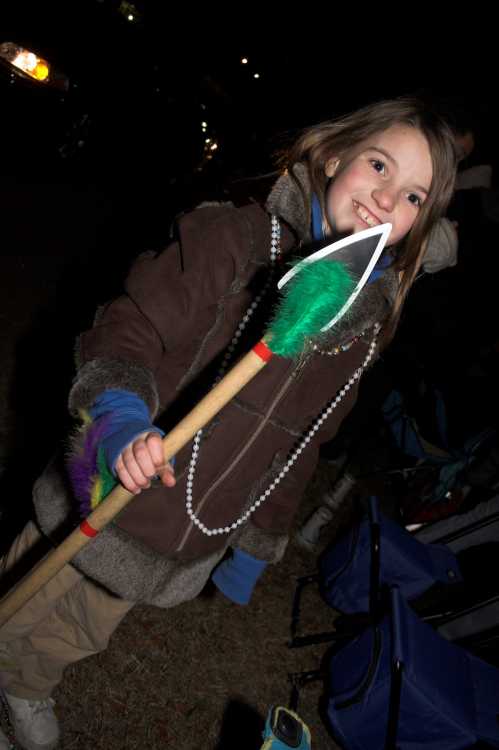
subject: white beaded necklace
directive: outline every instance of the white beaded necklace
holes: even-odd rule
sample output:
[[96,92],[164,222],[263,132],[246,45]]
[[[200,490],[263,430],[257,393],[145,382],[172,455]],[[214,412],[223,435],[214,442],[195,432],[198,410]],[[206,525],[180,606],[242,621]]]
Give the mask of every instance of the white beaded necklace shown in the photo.
[[[192,510],[193,488],[193,483],[200,446],[202,428],[198,431],[194,438],[193,447],[187,478],[186,493],[186,511],[191,520],[203,534],[209,536],[228,534],[244,523],[270,495],[280,482],[284,478],[314,435],[358,379],[371,360],[375,352],[380,325],[376,323],[374,329],[374,334],[367,354],[363,362],[339,391],[335,397],[316,419],[307,433],[300,441],[285,465],[268,487],[243,515],[229,525],[220,528],[208,529],[199,519]],[[276,259],[280,257],[280,225],[276,216],[272,215],[271,220],[271,245],[270,254],[271,272],[262,290],[247,309],[228,347],[218,374],[215,383],[219,382],[224,374],[242,333],[261,300],[268,290],[275,272]]]

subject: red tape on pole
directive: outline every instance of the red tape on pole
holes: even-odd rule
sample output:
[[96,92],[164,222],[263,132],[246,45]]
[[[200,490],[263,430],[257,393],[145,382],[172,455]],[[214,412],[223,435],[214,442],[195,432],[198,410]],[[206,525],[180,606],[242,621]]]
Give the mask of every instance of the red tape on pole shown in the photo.
[[273,353],[263,340],[261,340],[253,347],[252,351],[260,357],[264,362],[268,362],[272,357]]
[[95,537],[99,532],[95,529],[85,520],[79,526],[81,532],[87,536],[91,538]]

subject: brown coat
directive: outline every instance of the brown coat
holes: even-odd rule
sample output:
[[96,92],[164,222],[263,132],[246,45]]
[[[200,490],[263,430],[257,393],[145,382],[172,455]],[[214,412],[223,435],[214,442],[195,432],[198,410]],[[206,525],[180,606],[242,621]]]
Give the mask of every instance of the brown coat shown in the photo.
[[[157,423],[166,428],[180,418],[212,384],[227,346],[253,298],[260,291],[269,274],[270,218],[257,204],[238,209],[228,206],[200,208],[179,221],[179,239],[162,253],[141,256],[131,270],[125,285],[126,294],[109,304],[99,315],[94,327],[81,336],[79,344],[80,370],[69,399],[72,412],[90,406],[98,393],[108,386],[134,390],[146,400]],[[208,527],[225,527],[237,519],[265,490],[282,468],[294,446],[365,358],[375,321],[384,319],[393,290],[382,280],[370,285],[357,300],[352,314],[336,328],[330,343],[345,343],[366,330],[366,335],[336,357],[310,353],[297,362],[277,357],[204,429],[194,482],[193,509]],[[263,559],[274,561],[282,555],[289,527],[304,489],[315,468],[320,443],[332,438],[356,399],[357,386],[353,386],[298,459],[292,469],[241,529],[229,535],[206,536],[191,524],[185,509],[185,482],[192,444],[183,449],[176,458],[177,486],[168,490],[158,482],[131,502],[106,533],[133,542],[154,554],[186,565],[196,560],[219,559],[229,542]],[[265,297],[245,330],[235,356],[248,350],[260,338],[271,308],[271,300]],[[283,221],[281,248],[286,257],[296,245],[296,238]],[[40,501],[38,516],[47,516]],[[106,578],[90,573],[108,586]]]
[[[270,221],[259,205],[242,208],[204,208],[184,218],[180,223],[180,242],[158,256],[145,256],[134,266],[126,282],[127,295],[108,307],[95,328],[81,336],[82,362],[104,357],[132,360],[155,374],[161,414],[194,383],[196,395],[210,387],[213,377],[212,362],[223,354],[252,299],[251,285],[261,270],[266,277],[270,244]],[[367,342],[360,342],[336,358],[315,353],[303,363],[277,357],[223,410],[202,441],[195,478],[194,510],[208,527],[224,527],[235,521],[271,479],[271,468],[279,470],[296,442],[366,356]],[[222,546],[220,536],[206,537],[190,522],[185,510],[186,469],[192,448],[189,444],[177,458],[178,485],[172,490],[160,484],[146,491],[122,513],[116,524],[164,555],[192,559]],[[355,400],[356,387],[351,390],[289,475],[253,515],[253,523],[267,532],[285,534],[305,486],[316,464],[318,443],[331,438]],[[239,349],[242,354],[259,338],[246,333]],[[293,237],[286,231],[282,250],[289,251],[293,244]]]

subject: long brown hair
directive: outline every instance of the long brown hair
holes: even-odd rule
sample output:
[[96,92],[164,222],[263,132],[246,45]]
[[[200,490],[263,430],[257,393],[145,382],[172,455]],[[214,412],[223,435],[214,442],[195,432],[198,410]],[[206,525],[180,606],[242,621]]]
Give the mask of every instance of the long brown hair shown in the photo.
[[[444,214],[453,193],[456,169],[456,152],[453,132],[447,122],[423,100],[415,97],[402,97],[372,104],[336,120],[322,123],[305,131],[281,159],[281,165],[286,167],[293,178],[293,165],[300,162],[307,165],[312,191],[317,195],[324,211],[326,187],[329,181],[325,172],[326,162],[333,158],[348,159],[349,152],[355,148],[363,141],[395,125],[402,124],[417,128],[425,137],[429,146],[433,170],[433,175],[428,196],[424,202],[410,231],[394,248],[395,258],[393,266],[399,273],[400,282],[398,292],[390,315],[384,327],[384,338],[387,343],[395,332],[405,297],[414,280],[424,255],[428,235],[437,220]],[[303,195],[309,209],[312,195]]]

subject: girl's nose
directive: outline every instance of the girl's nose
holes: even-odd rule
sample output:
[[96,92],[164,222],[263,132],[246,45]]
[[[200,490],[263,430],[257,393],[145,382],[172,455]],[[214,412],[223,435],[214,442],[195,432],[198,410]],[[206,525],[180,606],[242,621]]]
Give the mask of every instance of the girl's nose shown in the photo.
[[372,196],[377,205],[385,211],[389,212],[393,211],[396,202],[396,198],[394,190],[387,186],[386,187],[374,189],[372,193]]

